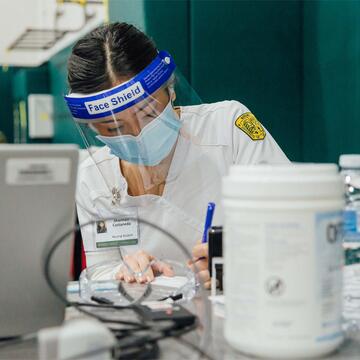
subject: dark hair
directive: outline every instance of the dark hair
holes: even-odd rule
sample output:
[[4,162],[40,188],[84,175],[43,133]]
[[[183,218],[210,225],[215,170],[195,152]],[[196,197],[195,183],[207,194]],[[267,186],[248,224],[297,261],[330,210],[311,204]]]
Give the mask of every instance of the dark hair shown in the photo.
[[125,76],[133,77],[153,61],[157,54],[157,50],[154,43],[149,37],[132,25],[125,23],[116,23],[104,25],[97,28],[78,41],[73,48],[68,63],[68,81],[71,91],[86,94],[103,90],[114,86],[118,77]]

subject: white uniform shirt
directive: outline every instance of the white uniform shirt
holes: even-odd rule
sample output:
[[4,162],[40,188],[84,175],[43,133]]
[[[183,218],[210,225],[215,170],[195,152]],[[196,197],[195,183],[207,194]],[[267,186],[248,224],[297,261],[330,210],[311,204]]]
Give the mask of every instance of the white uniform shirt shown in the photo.
[[[233,164],[288,163],[289,161],[270,134],[264,129],[266,136],[261,140],[254,140],[236,124],[240,116],[250,111],[238,101],[224,101],[217,103],[183,107],[180,108],[183,125],[196,141],[189,147],[178,142],[175,151],[168,177],[180,170],[174,181],[167,182],[162,196],[152,195],[130,196],[127,192],[127,183],[120,170],[118,158],[110,154],[109,148],[103,147],[93,155],[95,161],[90,157],[81,164],[79,171],[77,193],[77,208],[80,225],[96,219],[119,215],[124,208],[135,210],[138,216],[150,222],[154,222],[179,238],[189,251],[202,236],[205,216],[208,202],[212,201],[216,203],[213,225],[223,225],[223,211],[221,201],[221,178],[228,173],[229,167]],[[168,237],[151,228],[140,223],[140,244],[126,247],[130,251],[139,248],[146,250],[158,258],[185,261],[185,257]],[[94,227],[89,226],[81,230],[88,266],[105,260],[119,259],[118,249],[96,249]],[[112,192],[113,188],[118,195],[119,204],[112,204]]]

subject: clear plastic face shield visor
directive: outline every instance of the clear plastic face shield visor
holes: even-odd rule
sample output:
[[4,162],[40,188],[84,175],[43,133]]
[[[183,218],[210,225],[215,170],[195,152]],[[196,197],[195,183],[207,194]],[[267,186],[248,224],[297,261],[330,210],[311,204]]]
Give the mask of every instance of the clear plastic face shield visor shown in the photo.
[[[160,51],[155,59],[142,71],[132,78],[120,83],[113,88],[92,94],[69,94],[65,99],[91,157],[89,165],[96,168],[97,172],[90,175],[100,177],[106,185],[109,199],[102,189],[88,189],[93,193],[99,190],[98,194],[88,194],[92,202],[94,223],[86,227],[85,232],[89,238],[93,236],[93,252],[110,251],[113,263],[104,263],[104,274],[110,266],[116,267],[120,264],[127,269],[132,266],[126,260],[126,255],[133,253],[132,246],[118,241],[114,246],[106,238],[118,236],[113,229],[118,228],[111,220],[114,216],[119,216],[116,221],[138,230],[138,239],[134,246],[154,256],[150,264],[155,270],[160,261],[177,260],[182,266],[174,272],[184,277],[190,277],[186,263],[190,259],[178,248],[178,255],[169,258],[168,254],[173,254],[176,246],[166,234],[160,232],[148,223],[155,224],[171,233],[179,233],[178,238],[187,249],[190,255],[191,248],[201,236],[203,216],[196,217],[199,212],[190,204],[189,200],[195,201],[197,206],[205,211],[207,198],[202,197],[204,204],[195,199],[191,192],[186,192],[185,187],[190,184],[199,195],[205,188],[200,180],[209,174],[199,173],[206,162],[196,147],[192,149],[192,156],[189,156],[189,150],[197,141],[185,119],[196,116],[194,109],[189,110],[189,105],[198,105],[202,102],[176,67],[172,57],[166,51]],[[156,188],[160,184],[164,184],[171,190],[157,193]],[[112,156],[113,167],[110,172],[103,159],[108,159]],[[137,273],[137,277],[143,277],[149,266]],[[120,182],[125,178],[127,185],[122,191]],[[193,176],[199,180],[199,186],[194,185]],[[102,271],[100,266],[92,269],[95,273]],[[152,194],[146,198],[137,195]],[[183,113],[183,107],[187,108],[187,114]],[[194,232],[194,227],[198,228],[198,233]],[[122,218],[128,215],[130,220]],[[92,271],[89,266],[88,275]]]
[[[176,66],[170,54],[164,51],[160,51],[157,57],[142,71],[134,77],[110,89],[93,94],[84,95],[80,94],[69,94],[65,99],[87,148],[92,154],[94,147],[107,146],[111,154],[119,158],[122,166],[132,164],[137,166],[139,179],[145,192],[150,189],[167,175],[162,173],[162,168],[167,168],[173,157],[175,148],[180,136],[186,136],[189,140],[190,134],[185,135],[186,130],[181,119],[181,108],[176,106],[200,104],[199,99],[194,91],[179,72],[175,70]],[[157,177],[155,172],[160,171]]]

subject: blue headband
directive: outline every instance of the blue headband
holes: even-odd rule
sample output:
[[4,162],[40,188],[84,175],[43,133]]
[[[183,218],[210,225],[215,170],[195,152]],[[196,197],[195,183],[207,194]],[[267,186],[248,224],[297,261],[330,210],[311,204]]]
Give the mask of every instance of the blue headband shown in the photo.
[[70,95],[64,96],[71,113],[74,118],[78,120],[93,120],[109,116],[122,111],[132,106],[142,100],[146,98],[157,90],[170,78],[176,67],[173,59],[170,54],[165,51],[160,51],[155,59],[143,70],[133,78],[125,83],[107,90],[91,95]]

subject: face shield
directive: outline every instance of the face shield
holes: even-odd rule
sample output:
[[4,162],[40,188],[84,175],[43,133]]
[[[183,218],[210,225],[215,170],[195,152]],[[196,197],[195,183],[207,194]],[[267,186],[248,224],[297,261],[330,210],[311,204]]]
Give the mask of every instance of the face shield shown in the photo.
[[154,262],[172,260],[185,264],[188,258],[163,234],[146,224],[151,223],[176,235],[189,252],[202,236],[207,203],[215,199],[208,196],[221,186],[212,179],[220,177],[212,169],[212,147],[202,147],[196,122],[201,106],[199,97],[176,68],[173,58],[165,51],[160,51],[157,57],[140,73],[110,89],[92,94],[69,94],[65,99],[90,155],[85,166],[86,177],[78,190],[89,206],[80,205],[86,215],[79,214],[80,224],[93,220],[94,224],[88,225],[82,232],[87,258],[88,266],[109,261],[124,262],[126,255],[142,249],[154,256]]
[[200,100],[195,92],[177,69],[171,55],[161,50],[155,60],[136,76],[110,89],[89,95],[75,94],[69,94],[65,99],[85,144],[91,155],[94,149],[106,145],[111,155],[118,157],[124,167],[129,164],[137,165],[138,172],[137,180],[145,192],[152,189],[159,181],[163,181],[167,174],[165,170],[171,163],[176,145],[180,137],[190,139],[191,135],[183,126],[180,106],[200,104]]
[[140,166],[153,167],[164,161],[170,161],[171,155],[179,136],[182,125],[179,109],[174,109],[174,103],[177,97],[177,92],[182,98],[192,99],[193,104],[196,97],[195,93],[180,74],[176,75],[174,61],[168,53],[161,51],[153,62],[140,73],[131,79],[111,89],[89,95],[71,94],[65,97],[66,101],[80,132],[85,144],[88,149],[94,146],[107,146],[111,154],[126,162]]

